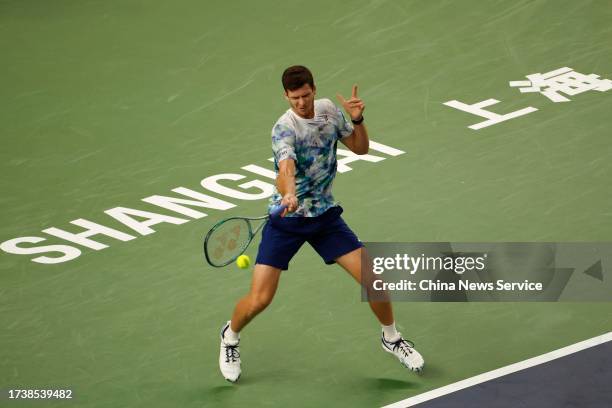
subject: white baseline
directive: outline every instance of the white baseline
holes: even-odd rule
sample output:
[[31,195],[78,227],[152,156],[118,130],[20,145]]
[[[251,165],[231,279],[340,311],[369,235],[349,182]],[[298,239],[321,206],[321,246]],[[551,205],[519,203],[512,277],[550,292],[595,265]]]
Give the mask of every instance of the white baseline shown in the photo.
[[585,340],[542,355],[538,356],[491,371],[447,385],[394,403],[385,406],[382,408],[401,408],[410,407],[463,389],[503,376],[542,364],[577,352],[612,341],[612,331],[608,333]]

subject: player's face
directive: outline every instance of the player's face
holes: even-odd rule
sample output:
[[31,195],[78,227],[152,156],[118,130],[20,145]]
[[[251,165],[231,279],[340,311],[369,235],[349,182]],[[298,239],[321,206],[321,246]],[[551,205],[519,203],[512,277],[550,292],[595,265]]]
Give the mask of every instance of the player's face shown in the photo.
[[285,97],[288,101],[293,111],[300,117],[309,119],[314,117],[314,100],[316,92],[316,88],[311,88],[310,84],[306,84],[295,90],[289,90],[285,91]]

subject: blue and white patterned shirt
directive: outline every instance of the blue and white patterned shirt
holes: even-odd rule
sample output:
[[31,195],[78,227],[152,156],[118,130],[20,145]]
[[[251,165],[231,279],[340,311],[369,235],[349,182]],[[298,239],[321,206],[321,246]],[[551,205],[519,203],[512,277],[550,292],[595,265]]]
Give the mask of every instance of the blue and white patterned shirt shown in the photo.
[[[274,153],[274,167],[277,174],[279,169],[279,162],[288,159],[293,159],[296,163],[296,195],[298,199],[298,210],[286,216],[313,217],[320,215],[330,208],[337,205],[331,193],[332,184],[336,173],[337,164],[336,153],[337,141],[350,135],[353,131],[353,127],[338,107],[330,99],[319,99],[314,102],[315,117],[311,119],[302,118],[289,109],[281,116],[272,129],[272,149]],[[269,207],[280,204],[281,196],[276,188],[270,200]]]

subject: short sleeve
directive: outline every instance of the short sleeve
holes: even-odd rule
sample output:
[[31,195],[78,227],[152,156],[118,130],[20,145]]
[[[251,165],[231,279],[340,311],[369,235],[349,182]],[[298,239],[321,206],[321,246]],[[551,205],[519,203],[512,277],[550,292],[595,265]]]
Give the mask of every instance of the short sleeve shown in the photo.
[[278,163],[283,160],[290,159],[296,160],[295,147],[295,131],[285,124],[277,123],[272,130],[272,148],[275,160]]
[[347,120],[344,114],[339,107],[334,104],[330,101],[333,106],[333,110],[335,118],[335,121],[338,133],[338,140],[349,136],[353,133],[353,126],[351,122]]

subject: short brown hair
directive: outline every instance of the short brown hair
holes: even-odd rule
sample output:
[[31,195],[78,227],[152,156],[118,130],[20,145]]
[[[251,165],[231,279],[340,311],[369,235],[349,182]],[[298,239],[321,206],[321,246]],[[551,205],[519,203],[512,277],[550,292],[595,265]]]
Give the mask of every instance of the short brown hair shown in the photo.
[[303,66],[299,65],[295,65],[287,68],[283,73],[282,78],[282,83],[285,91],[289,90],[292,91],[301,88],[303,85],[308,84],[314,89],[314,82],[313,77],[311,71],[307,68]]

